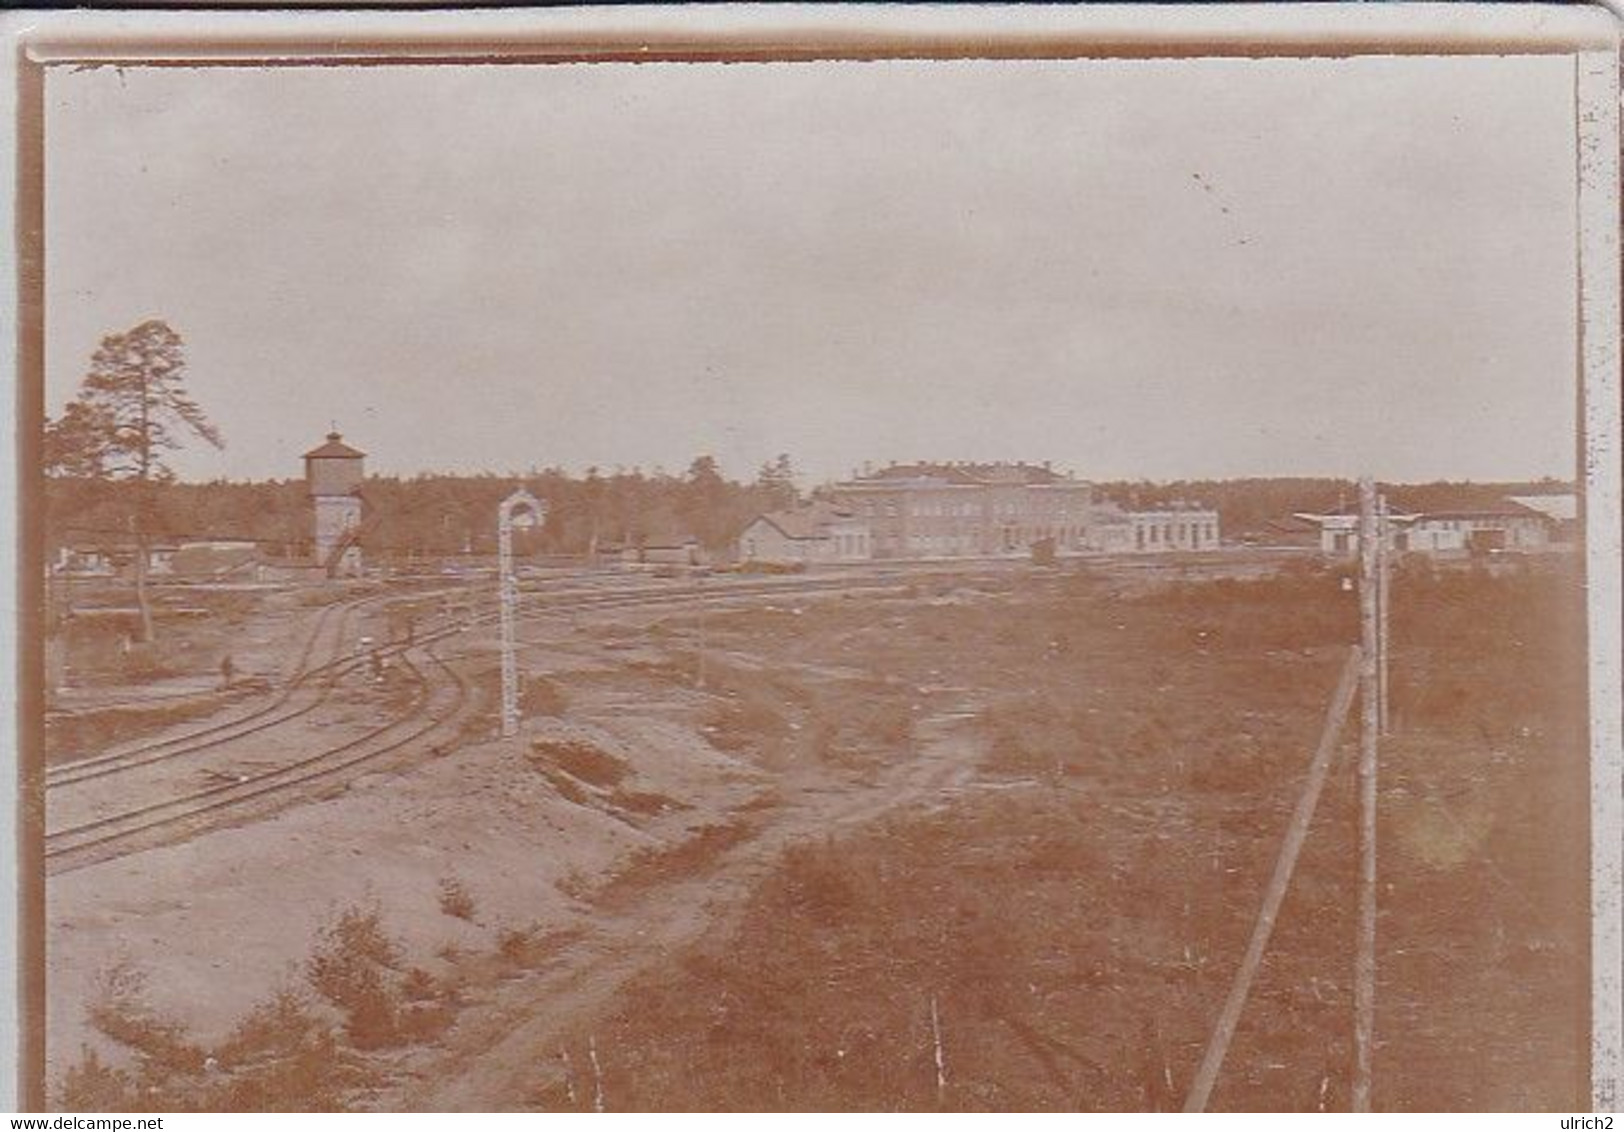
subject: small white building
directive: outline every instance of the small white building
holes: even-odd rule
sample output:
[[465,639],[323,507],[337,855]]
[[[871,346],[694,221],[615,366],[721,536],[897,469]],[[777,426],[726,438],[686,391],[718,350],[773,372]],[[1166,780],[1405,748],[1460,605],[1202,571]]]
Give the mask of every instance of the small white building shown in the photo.
[[1215,510],[1179,504],[1147,509],[1123,510],[1107,504],[1097,506],[1088,529],[1088,548],[1105,553],[1142,553],[1197,552],[1217,550],[1220,545],[1219,515]]
[[705,556],[698,538],[689,537],[657,542],[645,542],[623,547],[620,552],[621,564],[627,566],[678,566],[691,567],[705,564]]
[[1579,497],[1571,491],[1536,495],[1521,495],[1508,497],[1511,502],[1544,516],[1547,521],[1547,536],[1551,542],[1562,544],[1576,542],[1579,535]]
[[[1552,519],[1536,510],[1510,500],[1505,504],[1488,508],[1387,514],[1392,550],[1444,555],[1509,551],[1538,551],[1550,544]],[[1340,557],[1357,553],[1359,517],[1356,513],[1337,512],[1328,514],[1300,513],[1295,517],[1319,524],[1321,552]]]
[[1407,530],[1395,536],[1396,549],[1426,552],[1476,552],[1541,550],[1550,543],[1547,517],[1530,509],[1511,504],[1505,507],[1486,510],[1434,512],[1420,514]]
[[191,578],[256,580],[260,578],[261,555],[258,543],[252,540],[226,540],[191,541],[183,543],[173,552],[170,573]]
[[[117,575],[132,575],[135,569],[136,549],[132,546],[65,546],[58,548],[56,561],[52,569],[54,573],[66,575],[111,577]],[[174,557],[178,548],[170,544],[154,544],[147,548],[147,572],[149,576],[168,575],[174,571]]]
[[1216,550],[1220,546],[1218,513],[1214,510],[1190,507],[1173,506],[1166,508],[1127,512],[1134,531],[1134,551],[1139,552],[1192,552]]
[[741,532],[737,541],[737,557],[741,562],[794,563],[865,561],[873,557],[873,543],[869,526],[850,510],[821,502],[797,510],[766,513],[755,518]]

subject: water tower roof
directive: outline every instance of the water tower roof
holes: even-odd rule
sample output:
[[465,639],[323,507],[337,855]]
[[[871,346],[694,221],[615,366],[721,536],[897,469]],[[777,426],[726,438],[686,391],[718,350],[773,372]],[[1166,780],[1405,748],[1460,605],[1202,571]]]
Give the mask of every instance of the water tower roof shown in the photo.
[[327,434],[325,443],[304,454],[305,459],[343,458],[364,459],[365,453],[343,443],[341,434],[335,431]]

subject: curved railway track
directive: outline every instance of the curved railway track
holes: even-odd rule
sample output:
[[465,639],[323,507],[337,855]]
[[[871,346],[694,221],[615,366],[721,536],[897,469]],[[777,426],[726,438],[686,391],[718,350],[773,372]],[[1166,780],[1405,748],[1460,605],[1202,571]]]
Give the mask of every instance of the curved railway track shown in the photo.
[[[218,747],[263,732],[311,713],[327,701],[339,679],[370,662],[370,656],[347,652],[348,625],[354,614],[372,605],[449,592],[442,590],[423,595],[373,594],[323,608],[288,678],[277,692],[248,711],[222,721],[157,740],[103,754],[59,763],[47,769],[46,787],[59,787],[101,778]],[[309,661],[327,627],[327,618],[336,610],[338,615],[328,661],[312,666]],[[381,658],[392,658],[410,645],[395,642],[374,650]],[[287,706],[306,690],[314,692],[309,702]]]
[[[400,750],[459,719],[471,698],[468,681],[433,646],[467,629],[497,619],[489,612],[427,632],[414,642],[392,644],[374,651],[398,660],[416,688],[406,711],[340,744],[271,768],[50,831],[45,850],[48,872],[59,873],[185,837],[284,800]],[[368,662],[368,657],[347,657],[302,670],[296,682],[327,674],[326,692],[311,703],[274,716],[276,709],[287,703],[292,687],[277,703],[231,721],[128,752],[67,764],[46,784],[55,789],[102,778],[267,731],[311,711],[324,702],[338,676]],[[696,604],[775,596],[793,597],[832,591],[894,587],[898,581],[872,577],[650,588],[608,593],[584,591],[548,594],[553,600],[524,613],[524,620],[590,611]],[[435,686],[411,656],[419,650],[436,671],[449,679],[449,703],[434,707]],[[315,641],[314,634],[300,658],[307,663]]]
[[[226,720],[165,738],[104,754],[59,763],[47,769],[46,783],[49,788],[90,780],[228,742],[311,711],[325,699],[342,668],[362,661],[341,655],[348,619],[359,609],[380,599],[374,596],[324,607],[296,662],[292,673],[279,691],[250,710]],[[338,610],[332,660],[312,667],[308,662],[326,628],[328,616]],[[317,689],[316,697],[311,703],[281,715],[276,714],[315,679],[328,677]]]
[[[364,606],[389,599],[384,595],[374,595],[342,604],[332,660],[312,667],[307,664],[324,627],[320,622],[306,642],[291,679],[272,698],[245,713],[211,725],[127,749],[58,764],[47,771],[46,787],[61,787],[102,778],[214,748],[264,732],[311,713],[326,702],[340,678],[371,662],[370,655],[357,656],[343,652],[347,618]],[[785,593],[789,596],[829,589],[854,589],[849,579],[794,583],[747,583],[741,586],[644,589],[605,593],[595,590],[574,590],[556,593],[545,590],[525,591],[533,595],[554,598],[554,602],[521,614],[522,621],[551,615],[620,608],[633,608]],[[498,615],[486,611],[460,624],[443,626],[423,635],[422,643],[433,643],[468,627],[491,623]],[[314,696],[306,703],[282,710],[298,693],[319,677]],[[395,642],[372,651],[382,659],[393,659],[411,645]],[[328,606],[323,616],[340,607]]]
[[[399,659],[416,687],[410,710],[343,743],[272,769],[54,831],[46,837],[45,855],[49,872],[63,872],[207,828],[224,817],[240,818],[257,803],[283,801],[303,789],[396,752],[460,717],[470,696],[467,679],[429,646],[421,646],[429,663],[449,677],[450,703],[431,711],[434,687],[404,650]],[[403,727],[411,727],[405,733],[390,735]]]
[[[196,699],[209,693],[210,689],[189,689],[178,691],[146,693],[135,699],[99,703],[91,707],[76,709],[54,709],[47,712],[47,716],[71,717],[93,711],[98,712],[143,709],[157,703]],[[334,612],[356,604],[367,599],[352,599],[348,602],[337,602],[323,606],[319,612],[288,678],[295,679],[307,666],[309,657]]]

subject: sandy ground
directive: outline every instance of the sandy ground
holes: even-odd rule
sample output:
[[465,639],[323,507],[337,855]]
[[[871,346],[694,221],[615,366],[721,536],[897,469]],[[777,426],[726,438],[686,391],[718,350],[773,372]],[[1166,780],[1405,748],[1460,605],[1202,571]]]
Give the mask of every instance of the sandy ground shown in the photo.
[[[51,765],[116,752],[174,734],[233,720],[272,702],[304,666],[316,666],[353,650],[366,622],[367,598],[336,589],[317,604],[295,590],[265,595],[258,609],[224,634],[213,625],[184,622],[164,626],[174,656],[184,658],[185,671],[136,685],[82,674],[72,677],[73,685],[51,688],[46,732],[46,760]],[[235,666],[234,687],[225,688],[219,662],[229,653]]]
[[919,808],[971,787],[979,746],[955,717],[922,720],[915,756],[869,782],[838,781],[810,768],[792,768],[777,778],[776,804],[750,816],[747,836],[716,859],[682,876],[638,892],[629,900],[600,901],[576,924],[582,932],[545,969],[526,975],[466,1012],[443,1045],[415,1050],[401,1059],[402,1084],[376,1098],[377,1107],[415,1111],[483,1111],[531,1108],[536,1094],[563,1071],[554,1058],[563,1035],[591,1024],[632,976],[663,962],[705,933],[726,933],[761,877],[779,860],[785,848],[796,841],[828,837],[893,810]]
[[[431,966],[446,947],[489,951],[501,929],[567,921],[579,915],[562,891],[607,873],[616,859],[652,842],[679,841],[748,802],[763,788],[760,772],[715,750],[669,716],[684,703],[636,702],[608,692],[572,704],[569,723],[540,719],[519,739],[468,744],[403,774],[378,774],[352,782],[342,795],[285,811],[270,818],[53,877],[48,887],[50,1061],[55,1074],[95,1037],[84,1018],[101,974],[122,961],[148,972],[147,994],[153,1008],[186,1024],[204,1044],[219,1038],[255,1003],[301,978],[300,966],[320,926],[351,905],[376,906],[405,943],[410,961]],[[628,816],[564,800],[524,755],[538,736],[583,740],[623,761],[630,771],[624,786],[678,803],[664,814]],[[471,924],[439,910],[440,883],[450,876],[463,881],[478,909]],[[530,663],[566,675],[579,659],[537,653]]]
[[[58,875],[48,883],[49,1059],[53,1079],[89,1045],[116,1062],[122,1055],[90,1027],[86,1012],[107,972],[122,964],[146,973],[145,997],[158,1014],[183,1024],[204,1047],[221,1039],[253,1006],[304,980],[302,966],[320,929],[348,907],[375,908],[405,946],[406,962],[444,975],[459,964],[468,990],[455,1027],[441,1042],[385,1057],[385,1087],[363,1103],[380,1108],[478,1109],[523,1107],[535,1086],[533,1050],[605,1006],[622,983],[706,931],[725,925],[788,844],[968,788],[977,754],[961,702],[939,693],[919,725],[912,756],[874,776],[814,761],[767,767],[711,745],[702,721],[721,697],[654,668],[670,655],[640,642],[642,617],[622,615],[618,623],[551,627],[552,647],[527,649],[526,670],[545,674],[569,696],[564,718],[533,718],[517,739],[472,742],[399,772],[370,774],[333,796],[242,825]],[[642,800],[629,810],[587,783],[571,802],[537,766],[537,743],[586,743],[624,766],[619,792]],[[567,943],[544,968],[482,981],[475,957],[494,955],[504,931],[552,932]],[[648,860],[698,844],[719,830],[728,833],[721,851],[648,885],[638,881]],[[477,909],[471,921],[445,914],[439,892],[448,878],[463,884]],[[487,647],[463,654],[460,667],[488,689],[496,659]],[[839,682],[853,672],[810,665],[797,679]],[[279,745],[313,741],[311,725],[277,730]],[[748,667],[761,660],[747,653],[716,653],[714,663]]]
[[[1307,643],[1338,636],[1337,606],[1286,631],[1269,621],[1269,605],[1221,623],[1237,652],[1208,655],[1205,594],[1174,595],[1189,605],[1115,621],[1084,605],[1046,607],[1056,620],[1000,636],[1011,593],[963,588],[839,608],[839,597],[761,605],[732,628],[725,615],[625,613],[541,619],[527,627],[524,668],[555,685],[560,717],[535,716],[515,741],[479,738],[351,783],[342,792],[253,823],[55,877],[49,885],[51,1067],[56,1075],[98,1036],[84,1020],[100,974],[122,960],[149,973],[147,998],[206,1048],[278,988],[299,984],[317,932],[347,907],[375,908],[414,964],[461,988],[454,1024],[430,1043],[368,1054],[378,1082],[351,1103],[377,1109],[471,1111],[540,1108],[561,1076],[560,1048],[611,1018],[641,974],[662,973],[697,940],[725,941],[761,882],[796,842],[825,841],[891,813],[926,814],[970,793],[1017,789],[1050,771],[1023,752],[988,750],[986,716],[1024,712],[1024,700],[962,647],[977,640],[1021,679],[1061,681],[1044,692],[1074,706],[1067,727],[1147,759],[1125,818],[1166,839],[1158,806],[1185,813],[1181,790],[1198,781],[1216,822],[1266,820],[1258,851],[1271,855],[1284,812],[1230,804],[1256,758],[1275,752],[1269,720],[1298,704],[1272,685],[1329,666]],[[1535,731],[1500,734],[1501,716],[1479,711],[1482,743],[1461,741],[1453,692],[1425,667],[1408,702],[1437,716],[1445,747],[1392,751],[1389,859],[1422,862],[1388,887],[1421,940],[1455,940],[1460,924],[1431,924],[1432,913],[1465,923],[1486,897],[1458,881],[1465,866],[1482,861],[1486,883],[1518,895],[1520,851],[1497,844],[1492,801],[1531,792],[1511,779],[1467,790],[1486,771],[1517,766],[1518,743],[1539,747]],[[769,702],[787,728],[857,716],[858,729],[884,735],[887,717],[860,715],[867,687],[911,719],[907,740],[874,742],[883,758],[805,757],[796,741],[751,744],[751,697]],[[1455,946],[1399,954],[1387,977],[1414,981],[1417,1002],[1440,985],[1495,1003],[1510,985],[1498,967],[1480,984],[1458,977]],[[488,633],[474,633],[447,646],[480,690],[488,730],[495,666]],[[1161,705],[1158,695],[1232,695],[1238,679],[1252,679],[1233,725]],[[562,774],[559,751],[574,744],[598,753],[621,771],[611,785]],[[1317,947],[1318,914],[1285,921],[1275,968],[1291,984],[1282,956]],[[1437,1043],[1441,1066],[1493,1011],[1467,1003]],[[546,955],[523,963],[499,963],[502,940],[517,929],[550,939]],[[1564,945],[1559,933],[1516,931],[1517,958],[1545,963]],[[1145,637],[1133,646],[1088,652],[1079,625],[1109,637],[1130,620]],[[475,913],[465,921],[442,908],[441,884],[453,878],[469,890]],[[1308,853],[1332,854],[1347,816],[1332,807]],[[798,627],[819,600],[831,603],[829,629],[814,648]],[[1211,764],[1185,766],[1184,739],[1217,735]],[[1180,884],[1226,886],[1214,837],[1210,877],[1180,876]],[[954,606],[953,635],[925,611]],[[695,643],[704,638],[709,668],[694,669]],[[1331,881],[1295,899],[1335,897]],[[1238,916],[1244,927],[1256,894],[1247,888]],[[1285,757],[1294,774],[1302,758],[1294,737]],[[1290,1059],[1290,1038],[1263,1065]],[[1440,653],[1444,678],[1458,657]],[[1525,888],[1522,907],[1546,894]],[[1008,704],[978,702],[996,691]]]

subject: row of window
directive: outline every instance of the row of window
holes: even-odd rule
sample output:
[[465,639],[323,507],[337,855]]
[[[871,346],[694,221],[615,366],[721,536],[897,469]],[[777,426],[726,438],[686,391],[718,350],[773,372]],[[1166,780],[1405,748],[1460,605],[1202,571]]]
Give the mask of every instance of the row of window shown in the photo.
[[[1086,515],[1086,506],[1081,504],[1074,508],[1064,499],[1043,498],[1035,501],[1000,500],[987,507],[981,501],[956,498],[950,499],[925,498],[909,501],[906,511],[908,515],[923,517],[978,517],[986,513],[1001,518],[1012,518],[1040,514],[1066,519],[1074,514],[1079,517]],[[903,512],[897,500],[881,500],[867,499],[859,504],[861,513],[870,517],[896,517]]]
[[1143,525],[1136,528],[1136,542],[1140,547],[1165,545],[1182,546],[1198,546],[1215,544],[1218,540],[1217,523],[1174,522],[1166,525]]
[[1422,528],[1468,531],[1484,529],[1509,531],[1534,525],[1532,520],[1513,519],[1461,519],[1449,520],[1433,519],[1423,520]]

